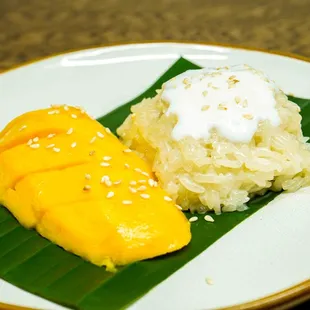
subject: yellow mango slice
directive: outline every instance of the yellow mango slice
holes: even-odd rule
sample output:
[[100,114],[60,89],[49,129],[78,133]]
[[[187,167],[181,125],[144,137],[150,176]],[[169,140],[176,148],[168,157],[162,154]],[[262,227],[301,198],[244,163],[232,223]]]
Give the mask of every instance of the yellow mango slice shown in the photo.
[[148,164],[120,143],[116,137],[100,124],[91,118],[83,111],[76,108],[63,106],[27,113],[12,121],[0,134],[0,202],[9,209],[22,225],[28,228],[35,228],[43,236],[67,250],[76,254],[100,266],[105,265],[111,270],[117,265],[122,265],[135,261],[150,258],[180,249],[188,244],[191,238],[189,222],[175,204],[157,184]]

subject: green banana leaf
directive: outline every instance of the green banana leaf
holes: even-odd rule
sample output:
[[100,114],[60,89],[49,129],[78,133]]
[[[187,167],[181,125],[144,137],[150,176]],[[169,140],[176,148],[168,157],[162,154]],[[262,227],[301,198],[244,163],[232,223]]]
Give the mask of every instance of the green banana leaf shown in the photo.
[[[90,310],[101,309],[115,310],[124,309],[202,252],[234,227],[264,206],[275,197],[276,193],[269,193],[264,196],[253,200],[248,204],[249,209],[243,212],[226,213],[216,217],[215,222],[211,223],[204,221],[199,214],[200,220],[192,224],[192,241],[185,249],[171,254],[153,259],[135,263],[119,268],[116,273],[109,273],[103,268],[99,268],[64,250],[41,237],[34,231],[24,229],[5,208],[0,207],[0,278],[5,280],[25,290],[70,308]],[[146,97],[154,96],[156,89],[160,88],[162,83],[185,70],[198,68],[198,66],[186,60],[181,58],[145,92],[133,100],[100,118],[99,122],[108,127],[115,133],[117,127],[121,124],[130,112],[130,107]],[[289,97],[301,107],[303,119],[302,123],[304,134],[310,137],[310,100]]]

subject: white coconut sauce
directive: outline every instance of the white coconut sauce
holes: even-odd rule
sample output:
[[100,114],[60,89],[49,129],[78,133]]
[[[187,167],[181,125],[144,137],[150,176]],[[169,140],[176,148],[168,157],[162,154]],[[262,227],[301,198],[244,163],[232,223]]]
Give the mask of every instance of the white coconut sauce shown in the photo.
[[191,136],[196,139],[208,139],[210,135],[210,129],[216,129],[221,136],[233,142],[239,142],[246,143],[250,141],[257,130],[259,122],[268,119],[273,126],[279,126],[280,120],[276,107],[276,103],[275,94],[278,90],[274,83],[267,78],[263,73],[252,68],[246,65],[241,65],[216,69],[210,69],[190,70],[175,77],[164,84],[161,98],[170,105],[169,106],[166,115],[175,114],[178,119],[177,123],[173,130],[172,135],[175,140],[179,140],[187,136]]

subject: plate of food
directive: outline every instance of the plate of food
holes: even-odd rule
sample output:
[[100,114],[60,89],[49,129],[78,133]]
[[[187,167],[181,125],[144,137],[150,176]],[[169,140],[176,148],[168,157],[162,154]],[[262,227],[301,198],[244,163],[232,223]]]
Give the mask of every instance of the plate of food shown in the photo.
[[280,307],[287,308],[310,298],[310,146],[307,141],[310,134],[310,62],[302,58],[234,47],[192,43],[161,42],[100,47],[53,56],[3,73],[0,77],[0,252],[0,308],[63,309],[197,310],[208,309],[250,309]]

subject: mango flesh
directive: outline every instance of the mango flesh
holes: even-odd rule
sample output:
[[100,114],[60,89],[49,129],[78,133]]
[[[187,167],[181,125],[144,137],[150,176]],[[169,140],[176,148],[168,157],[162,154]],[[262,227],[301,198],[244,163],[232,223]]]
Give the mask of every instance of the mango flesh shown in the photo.
[[122,265],[168,253],[183,248],[191,241],[190,226],[186,218],[173,202],[153,179],[153,175],[149,165],[124,146],[108,130],[91,118],[81,109],[65,106],[59,106],[27,113],[10,122],[0,135],[0,201],[25,227],[36,229],[40,234],[68,251],[80,256],[99,266],[105,265],[111,270],[117,265]]

